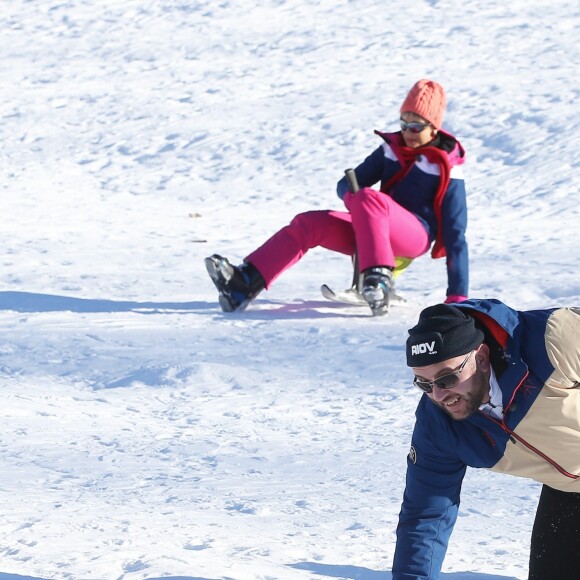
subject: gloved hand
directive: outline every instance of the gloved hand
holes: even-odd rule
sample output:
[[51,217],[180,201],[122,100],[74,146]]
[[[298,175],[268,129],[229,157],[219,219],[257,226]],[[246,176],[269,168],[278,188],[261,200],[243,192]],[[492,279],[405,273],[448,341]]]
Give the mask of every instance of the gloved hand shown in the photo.
[[448,304],[462,302],[468,299],[468,297],[467,296],[457,295],[449,295],[443,303]]

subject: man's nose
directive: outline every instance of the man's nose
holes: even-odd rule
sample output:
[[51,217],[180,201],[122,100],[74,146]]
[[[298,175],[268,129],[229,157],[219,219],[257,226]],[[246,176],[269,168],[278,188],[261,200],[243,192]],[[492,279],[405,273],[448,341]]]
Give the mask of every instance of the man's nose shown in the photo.
[[448,395],[448,390],[446,389],[442,389],[439,387],[435,385],[432,389],[432,395],[434,400],[438,402],[440,402],[445,399]]

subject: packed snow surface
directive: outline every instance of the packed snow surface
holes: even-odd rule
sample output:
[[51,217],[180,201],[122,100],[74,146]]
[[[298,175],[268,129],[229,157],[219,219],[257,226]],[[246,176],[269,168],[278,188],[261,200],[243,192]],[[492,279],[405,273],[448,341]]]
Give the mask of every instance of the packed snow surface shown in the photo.
[[[404,340],[422,308],[445,299],[445,261],[421,257],[398,279],[397,288],[409,303],[377,319],[365,308],[334,305],[320,296],[321,283],[344,289],[352,276],[348,257],[313,249],[243,313],[223,315],[202,258],[217,251],[237,263],[301,210],[343,208],[334,188],[346,168],[357,165],[380,144],[372,130],[397,130],[400,104],[415,80],[427,77],[443,83],[450,99],[444,124],[466,148],[472,297],[500,298],[518,310],[579,304],[580,144],[578,2],[418,0],[397,3],[380,0],[111,0],[2,0],[0,10],[0,94],[2,257],[0,272],[0,378],[2,390],[0,456],[0,580],[96,579],[267,580],[324,579],[389,580],[415,406],[420,396],[405,365]],[[470,469],[464,484],[461,508],[442,574],[444,580],[525,580],[529,538],[540,486],[532,481]]]

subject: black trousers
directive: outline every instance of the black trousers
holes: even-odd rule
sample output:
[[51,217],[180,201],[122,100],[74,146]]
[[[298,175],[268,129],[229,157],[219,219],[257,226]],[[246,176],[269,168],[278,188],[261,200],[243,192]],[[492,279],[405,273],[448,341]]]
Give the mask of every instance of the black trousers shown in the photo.
[[532,533],[528,580],[560,580],[580,578],[580,493],[563,492],[544,485],[541,493]]

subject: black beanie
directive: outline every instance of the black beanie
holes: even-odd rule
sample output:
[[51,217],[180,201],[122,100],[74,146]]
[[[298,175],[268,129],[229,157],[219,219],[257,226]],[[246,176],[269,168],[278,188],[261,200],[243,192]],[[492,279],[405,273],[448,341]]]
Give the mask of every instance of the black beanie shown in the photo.
[[410,329],[406,345],[407,366],[412,367],[420,367],[435,364],[468,353],[480,345],[484,339],[484,333],[475,326],[474,319],[458,308],[445,304],[438,304],[424,309],[420,314],[418,324]]

